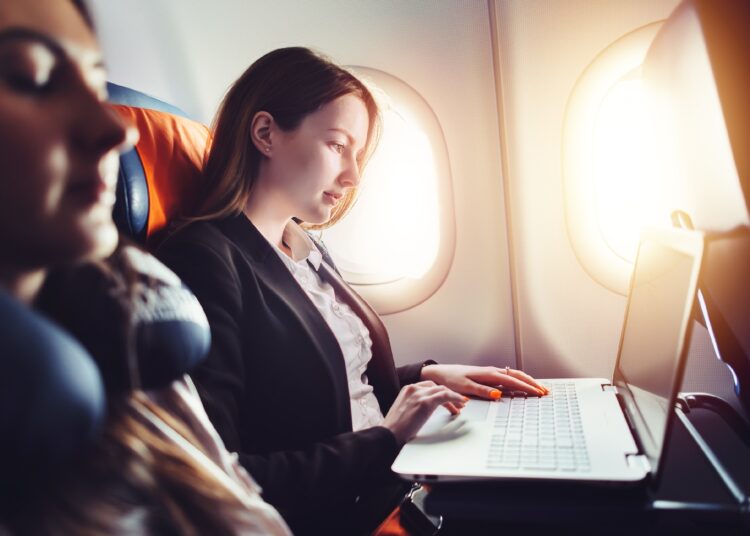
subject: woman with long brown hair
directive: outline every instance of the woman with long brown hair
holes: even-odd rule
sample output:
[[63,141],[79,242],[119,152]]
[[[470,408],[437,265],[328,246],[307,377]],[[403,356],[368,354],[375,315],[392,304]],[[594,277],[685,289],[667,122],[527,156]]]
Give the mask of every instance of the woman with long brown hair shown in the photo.
[[242,463],[263,487],[264,498],[277,507],[295,532],[314,534],[333,532],[351,534],[372,531],[400,501],[408,484],[397,482],[389,468],[402,444],[412,437],[440,404],[457,414],[470,395],[497,399],[500,386],[542,395],[547,391],[527,374],[511,369],[436,364],[432,361],[395,368],[386,330],[376,313],[341,279],[325,250],[304,231],[331,225],[347,213],[355,198],[362,170],[378,139],[379,109],[368,88],[351,73],[309,49],[294,47],[272,51],[253,63],[229,90],[216,118],[212,145],[205,169],[205,190],[187,223],[163,243],[157,254],[183,279],[201,301],[211,325],[213,344],[208,358],[195,372],[196,382],[211,419],[230,448],[238,451]]
[[[89,351],[102,375],[108,406],[98,433],[81,444],[81,451],[47,479],[37,478],[33,487],[18,481],[16,489],[26,493],[2,513],[7,529],[20,534],[290,534],[279,514],[260,499],[258,487],[225,448],[209,421],[183,368],[200,357],[208,342],[208,324],[196,300],[165,267],[137,249],[120,243],[112,218],[118,152],[132,145],[135,133],[117,117],[106,103],[105,76],[100,51],[82,3],[70,0],[4,0],[0,5],[0,288],[21,312],[45,312],[72,332]],[[3,430],[3,443],[19,440],[12,430]],[[51,383],[63,371],[53,367],[38,374],[49,374]],[[181,345],[187,336],[196,346]],[[3,482],[3,491],[13,486]]]

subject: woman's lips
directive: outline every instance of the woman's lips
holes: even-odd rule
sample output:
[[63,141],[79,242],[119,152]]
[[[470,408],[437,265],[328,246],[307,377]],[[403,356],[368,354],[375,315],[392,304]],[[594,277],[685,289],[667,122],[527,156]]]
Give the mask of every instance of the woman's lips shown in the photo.
[[85,180],[79,180],[70,184],[66,191],[68,195],[86,205],[94,205],[99,204],[113,206],[115,201],[115,193],[110,189],[105,181],[98,179]]
[[342,194],[338,194],[329,192],[324,192],[324,198],[327,204],[334,205],[336,205],[342,196]]

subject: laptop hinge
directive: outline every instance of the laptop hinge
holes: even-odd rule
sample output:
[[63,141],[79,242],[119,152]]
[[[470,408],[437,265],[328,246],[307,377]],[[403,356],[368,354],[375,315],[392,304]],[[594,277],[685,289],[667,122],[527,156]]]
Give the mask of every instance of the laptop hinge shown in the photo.
[[651,466],[649,461],[647,457],[643,454],[626,454],[626,459],[628,466],[638,469],[639,468],[645,471],[645,473],[651,473]]
[[619,394],[617,387],[613,385],[609,384],[602,384],[602,390],[606,392],[612,392],[617,395],[618,394]]

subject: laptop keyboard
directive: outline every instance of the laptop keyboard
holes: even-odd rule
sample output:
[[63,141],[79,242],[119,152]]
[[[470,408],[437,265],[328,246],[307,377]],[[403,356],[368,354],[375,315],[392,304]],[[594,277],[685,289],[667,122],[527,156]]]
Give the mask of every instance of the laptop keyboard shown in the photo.
[[498,412],[494,423],[487,463],[489,469],[523,469],[568,472],[586,472],[590,470],[590,463],[581,422],[575,383],[552,383],[548,386],[551,391],[549,395],[542,397],[527,397],[523,394],[503,398],[498,404]]

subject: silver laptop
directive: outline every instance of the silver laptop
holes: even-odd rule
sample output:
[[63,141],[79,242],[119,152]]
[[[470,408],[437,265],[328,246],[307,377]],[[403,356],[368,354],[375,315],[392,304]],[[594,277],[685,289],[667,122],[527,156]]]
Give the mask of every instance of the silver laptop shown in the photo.
[[505,394],[497,401],[470,400],[459,416],[453,417],[440,407],[425,424],[415,438],[405,445],[392,466],[394,471],[406,478],[421,481],[496,479],[545,479],[614,482],[638,482],[650,475],[658,477],[659,463],[669,435],[670,415],[681,380],[693,323],[692,313],[703,250],[703,236],[701,232],[665,229],[646,231],[642,237],[631,281],[628,301],[613,380],[597,378],[540,380],[551,389],[551,394],[543,397]]

